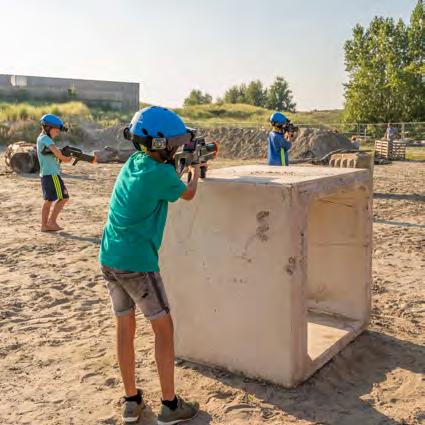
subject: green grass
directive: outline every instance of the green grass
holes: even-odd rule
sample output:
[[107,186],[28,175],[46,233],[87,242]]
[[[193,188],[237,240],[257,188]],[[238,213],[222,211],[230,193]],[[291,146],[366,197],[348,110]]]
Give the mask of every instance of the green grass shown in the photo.
[[39,120],[44,114],[50,113],[61,116],[66,120],[72,117],[79,117],[89,119],[91,115],[90,109],[84,104],[80,102],[54,103],[41,105],[26,103],[13,104],[1,102],[0,105],[0,122],[11,121]]
[[[185,121],[189,125],[201,127],[213,127],[231,125],[243,127],[256,127],[269,125],[269,117],[274,111],[259,107],[243,104],[210,104],[208,105],[197,105],[174,109]],[[331,110],[329,111],[315,111],[309,112],[285,113],[294,123],[305,124],[322,124],[327,125],[341,122],[342,111],[338,110]]]
[[[413,161],[425,161],[425,147],[407,147],[406,150],[406,160]],[[374,151],[375,147],[374,142],[369,142],[365,143],[361,143],[360,151],[361,150],[370,150]]]
[[[98,108],[90,108],[81,102],[55,103],[48,104],[32,103],[21,103],[15,104],[2,102],[0,106],[0,122],[11,122],[33,120],[37,120],[46,113],[52,113],[60,116],[66,121],[72,121],[79,118],[94,121],[105,127],[130,122],[134,112],[124,113],[120,111],[106,110]],[[251,127],[268,126],[269,117],[273,111],[258,107],[242,104],[211,104],[209,105],[200,105],[174,109],[184,120],[187,124],[200,127],[212,127],[230,125],[244,127]],[[322,111],[287,113],[287,115],[293,122],[303,124],[328,124],[340,122],[342,112],[338,110]],[[151,105],[141,102],[141,108]]]
[[406,152],[406,158],[407,160],[418,161],[425,161],[425,147],[407,147]]

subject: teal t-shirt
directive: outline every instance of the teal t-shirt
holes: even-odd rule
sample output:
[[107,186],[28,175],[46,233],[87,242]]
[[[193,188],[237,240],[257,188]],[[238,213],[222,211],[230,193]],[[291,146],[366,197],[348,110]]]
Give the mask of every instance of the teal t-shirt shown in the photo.
[[45,134],[41,133],[37,139],[37,154],[40,165],[40,176],[51,175],[60,175],[60,164],[57,158],[52,154],[42,154],[43,148],[48,147],[55,144],[49,136]]
[[168,209],[168,202],[176,201],[186,189],[185,184],[179,179],[173,166],[157,162],[148,155],[141,152],[136,152],[130,157],[121,170],[115,183],[109,206],[108,219],[103,231],[99,259],[101,264],[117,269],[138,272],[159,272],[158,251],[161,245]]

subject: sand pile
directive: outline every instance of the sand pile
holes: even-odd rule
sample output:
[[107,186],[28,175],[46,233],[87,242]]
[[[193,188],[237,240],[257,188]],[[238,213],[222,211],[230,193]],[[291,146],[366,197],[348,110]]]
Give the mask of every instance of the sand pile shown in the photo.
[[315,158],[321,158],[330,152],[340,149],[352,149],[351,142],[343,135],[326,130],[322,130],[309,128],[305,128],[300,130],[298,135],[294,142],[289,154],[290,159],[304,159],[312,157]]
[[198,135],[206,137],[207,141],[216,141],[220,143],[220,156],[224,158],[245,159],[253,159],[267,156],[267,141],[268,131],[259,129],[231,128],[221,127],[223,128],[205,129],[199,129]]
[[119,125],[106,128],[100,128],[102,127],[86,124],[88,125],[81,125],[81,129],[83,133],[83,144],[93,149],[101,149],[107,146],[116,149],[128,149],[130,146],[132,144],[125,140],[123,136],[123,125]]
[[[263,158],[267,157],[267,140],[269,129],[234,128],[222,127],[220,128],[198,129],[198,136],[204,136],[209,142],[216,141],[220,143],[220,156],[223,158],[236,159],[250,159]],[[299,131],[289,155],[291,160],[300,159],[304,159],[313,157],[320,158],[332,151],[339,149],[351,149],[351,142],[345,136],[330,131],[308,128],[304,128]],[[107,146],[116,150],[124,150],[133,149],[132,145],[123,138],[122,131],[123,126],[121,125],[104,129],[92,128],[84,129],[84,144],[92,149],[102,149]]]
[[[253,159],[267,156],[267,142],[268,130],[254,129],[228,128],[218,128],[214,129],[200,129],[198,133],[203,135],[210,141],[218,141],[221,145],[221,151],[220,155],[224,158],[243,159]],[[304,159],[312,157],[316,157],[320,158],[332,151],[339,149],[351,149],[351,142],[345,136],[327,130],[323,130],[308,128],[300,129],[300,130],[289,153],[290,159]]]

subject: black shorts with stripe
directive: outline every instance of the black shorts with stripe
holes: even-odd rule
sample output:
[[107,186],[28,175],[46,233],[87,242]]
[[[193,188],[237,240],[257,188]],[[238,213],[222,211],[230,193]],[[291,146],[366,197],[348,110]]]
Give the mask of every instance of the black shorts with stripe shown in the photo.
[[53,201],[65,199],[69,199],[69,195],[65,185],[62,179],[59,175],[46,175],[41,177],[41,183],[43,194],[44,200],[49,201]]

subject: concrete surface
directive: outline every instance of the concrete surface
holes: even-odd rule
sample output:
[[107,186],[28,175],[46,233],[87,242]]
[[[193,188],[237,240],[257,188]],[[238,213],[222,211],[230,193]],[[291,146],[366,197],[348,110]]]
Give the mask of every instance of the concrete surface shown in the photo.
[[367,327],[370,309],[372,209],[370,173],[366,170],[317,167],[289,167],[244,166],[210,171],[207,180],[200,182],[197,197],[191,202],[179,201],[171,206],[161,257],[161,268],[175,321],[176,355],[185,359],[216,366],[290,387],[303,381]]
[[61,78],[1,74],[0,77],[0,98],[16,101],[35,100],[43,100],[51,102],[55,101],[59,102],[79,100],[89,105],[107,107],[124,111],[135,111],[139,109],[139,83],[107,81]]

